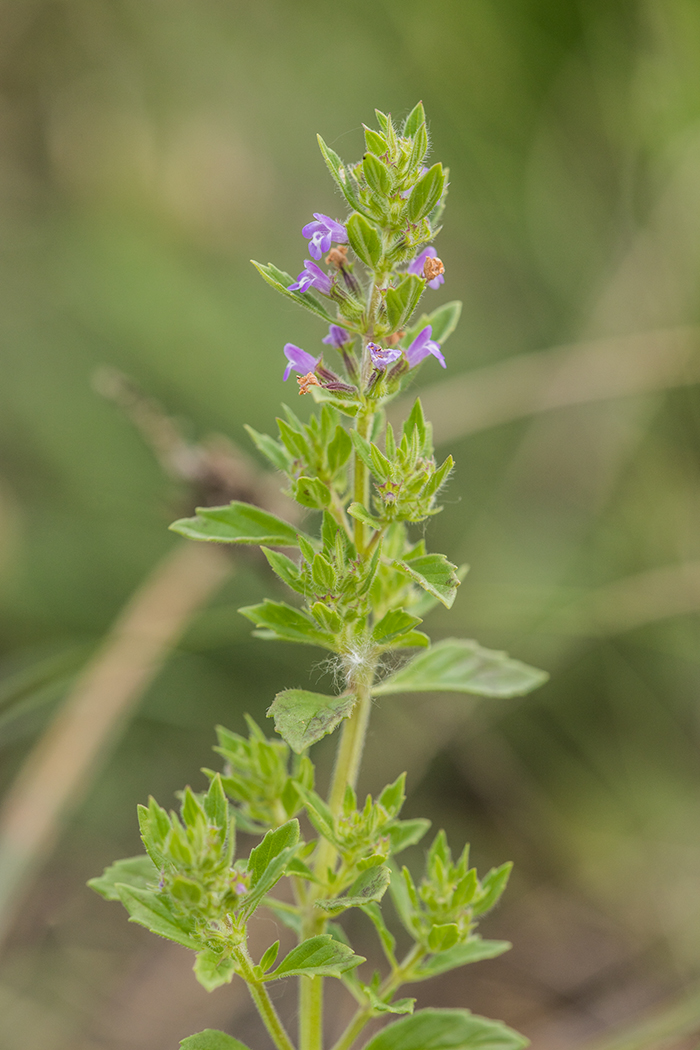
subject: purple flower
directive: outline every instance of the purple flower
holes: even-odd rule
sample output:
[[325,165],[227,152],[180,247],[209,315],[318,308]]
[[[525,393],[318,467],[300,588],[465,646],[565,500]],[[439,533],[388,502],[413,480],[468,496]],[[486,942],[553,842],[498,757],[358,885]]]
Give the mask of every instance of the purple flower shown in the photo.
[[[423,251],[408,265],[408,273],[420,276],[424,276],[424,269],[426,258],[436,258],[437,254],[436,250],[433,246],[429,246]],[[435,290],[444,283],[444,276],[440,273],[428,282],[428,286]]]
[[332,284],[331,278],[325,273],[314,263],[309,260],[304,260],[304,270],[298,276],[296,282],[288,286],[288,291],[296,291],[305,292],[311,287],[317,288],[321,292],[326,295],[330,295]]
[[405,352],[406,357],[410,367],[414,367],[430,354],[436,357],[444,369],[447,366],[439,344],[431,339],[432,331],[431,325],[425,327],[413,341]]
[[383,371],[391,364],[398,360],[402,355],[402,351],[399,347],[391,348],[383,348],[375,343],[371,342],[367,344],[373,364],[378,371]]
[[293,370],[302,375],[313,372],[321,358],[315,358],[310,354],[293,344],[287,343],[284,347],[284,353],[288,361],[283,378],[285,382],[288,378]]
[[327,336],[322,339],[323,343],[334,347],[340,349],[347,343],[351,342],[352,338],[346,330],[336,324],[331,324],[329,328],[329,332]]
[[302,232],[303,236],[310,240],[309,247],[310,254],[316,259],[320,259],[322,255],[330,251],[332,242],[341,243],[347,243],[347,233],[345,227],[340,223],[321,213],[313,213],[316,221],[309,223],[303,227]]

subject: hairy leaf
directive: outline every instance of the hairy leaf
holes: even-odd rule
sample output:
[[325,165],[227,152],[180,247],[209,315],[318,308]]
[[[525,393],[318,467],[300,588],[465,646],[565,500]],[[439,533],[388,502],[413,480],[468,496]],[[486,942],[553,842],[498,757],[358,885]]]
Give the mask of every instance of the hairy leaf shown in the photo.
[[428,593],[443,603],[448,608],[452,607],[460,581],[456,571],[457,567],[447,560],[446,556],[439,554],[428,554],[406,561],[395,561],[393,564],[396,569],[408,576]]
[[276,730],[296,753],[300,754],[327,734],[332,733],[342,720],[350,715],[356,701],[356,695],[329,696],[298,689],[284,690],[277,694],[267,713],[268,717],[273,717]]
[[181,1050],[250,1050],[247,1046],[228,1034],[217,1030],[208,1029],[186,1038],[179,1043]]
[[280,602],[274,602],[267,599],[262,603],[254,606],[242,607],[238,611],[254,623],[256,627],[266,629],[267,633],[262,636],[304,644],[316,645],[334,651],[335,647],[333,635],[316,627],[312,621],[299,610]]
[[103,875],[89,880],[87,885],[108,900],[120,900],[120,893],[115,889],[117,883],[133,888],[146,890],[150,886],[157,883],[159,879],[159,872],[149,857],[145,854],[117,861],[105,869]]
[[391,876],[391,871],[387,866],[379,864],[369,868],[363,871],[343,896],[329,900],[319,900],[315,902],[317,907],[333,914],[338,914],[349,907],[357,907],[381,900],[388,887]]
[[233,500],[228,506],[197,508],[195,517],[177,520],[170,526],[171,530],[193,539],[225,543],[258,544],[281,547],[299,547],[298,529],[274,515],[252,504]]
[[485,649],[473,640],[446,639],[418,656],[373,689],[376,695],[407,692],[454,691],[492,697],[509,697],[525,695],[545,682],[548,677],[546,673],[511,658],[504,652]]
[[206,990],[210,992],[226,983],[230,983],[235,973],[235,964],[232,958],[215,952],[208,948],[197,953],[193,970],[198,981]]
[[470,963],[497,957],[507,951],[513,946],[507,941],[482,940],[481,936],[475,935],[468,939],[466,943],[452,947],[448,950],[439,952],[431,957],[414,972],[415,979],[421,980],[429,978]]
[[131,921],[138,923],[158,935],[191,949],[198,950],[202,948],[202,943],[194,936],[192,928],[177,916],[166,902],[155,893],[148,890],[117,884],[116,889],[122,903],[129,913]]
[[363,1050],[519,1050],[527,1046],[528,1040],[500,1022],[490,1020],[460,1009],[426,1009],[389,1025],[372,1038]]
[[262,979],[267,981],[289,976],[324,976],[341,977],[343,973],[356,967],[365,961],[364,957],[356,956],[351,948],[334,939],[330,934],[321,934],[306,940],[294,948],[273,972]]

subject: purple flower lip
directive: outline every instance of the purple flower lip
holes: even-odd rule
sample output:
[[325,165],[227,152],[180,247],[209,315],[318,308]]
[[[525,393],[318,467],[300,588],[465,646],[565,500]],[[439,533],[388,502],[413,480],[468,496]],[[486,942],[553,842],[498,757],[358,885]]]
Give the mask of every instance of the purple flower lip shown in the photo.
[[311,287],[318,289],[323,295],[330,295],[332,287],[332,279],[325,273],[314,263],[309,260],[304,260],[304,269],[298,276],[296,282],[288,286],[288,291],[295,291],[306,292]]
[[317,260],[330,251],[332,242],[341,243],[348,243],[346,228],[340,223],[321,213],[313,213],[316,221],[306,224],[302,229],[302,235],[309,240],[309,253]]
[[401,356],[403,351],[399,347],[391,348],[383,348],[375,343],[371,342],[367,344],[373,364],[378,371],[384,371],[388,365],[392,364],[398,360]]
[[[423,251],[408,265],[408,273],[423,277],[423,272],[425,264],[426,258],[436,258],[437,254],[436,250],[433,246],[429,246]],[[444,283],[444,276],[440,274],[428,282],[428,286],[435,290]]]
[[428,324],[413,341],[405,352],[406,358],[412,369],[429,355],[435,356],[444,369],[446,365],[445,359],[440,349],[440,344],[431,339],[432,333],[432,327]]
[[288,343],[284,347],[284,353],[287,359],[288,363],[283,376],[283,380],[286,381],[293,370],[302,375],[313,372],[321,358],[316,358],[294,344]]
[[344,345],[352,341],[350,334],[343,328],[332,323],[329,328],[329,334],[322,339],[323,343],[339,349]]

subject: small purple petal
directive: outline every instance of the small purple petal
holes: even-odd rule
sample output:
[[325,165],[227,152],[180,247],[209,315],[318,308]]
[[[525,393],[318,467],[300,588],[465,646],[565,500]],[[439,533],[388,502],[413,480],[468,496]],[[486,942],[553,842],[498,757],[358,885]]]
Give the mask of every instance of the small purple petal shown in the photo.
[[431,339],[432,331],[432,326],[426,326],[413,341],[405,352],[406,357],[410,367],[414,367],[429,355],[435,356],[438,360],[444,369],[446,365],[445,359],[437,342]]
[[288,379],[293,370],[302,375],[314,370],[321,358],[314,358],[313,356],[294,344],[288,343],[284,347],[284,353],[288,361],[283,377],[284,382]]
[[310,240],[309,247],[309,252],[315,259],[319,259],[330,250],[332,242],[341,243],[347,243],[347,233],[344,226],[331,218],[320,213],[314,213],[316,221],[306,224],[302,229],[303,236]]
[[403,351],[399,348],[383,348],[375,343],[371,342],[367,344],[373,364],[378,371],[384,371],[388,365],[392,364],[401,357]]
[[309,260],[304,260],[304,270],[299,274],[296,282],[288,286],[288,291],[295,291],[306,292],[310,287],[314,287],[326,295],[330,294],[332,286],[332,279],[325,273],[314,263]]
[[351,342],[352,337],[345,329],[332,323],[329,328],[329,332],[327,336],[322,339],[323,343],[339,349],[347,343]]

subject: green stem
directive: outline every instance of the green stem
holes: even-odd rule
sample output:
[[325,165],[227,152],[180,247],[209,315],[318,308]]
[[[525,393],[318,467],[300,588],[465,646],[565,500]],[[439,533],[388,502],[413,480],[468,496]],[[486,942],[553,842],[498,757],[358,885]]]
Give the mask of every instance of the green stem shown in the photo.
[[263,983],[256,979],[252,962],[245,946],[245,944],[234,950],[234,955],[240,974],[247,983],[251,996],[266,1027],[270,1036],[278,1050],[295,1050],[294,1045],[290,1039],[279,1017]]
[[[353,500],[367,507],[369,492],[369,473],[365,464],[356,451],[354,457],[354,477]],[[372,414],[371,410],[361,408],[356,421],[356,431],[362,437],[367,439],[370,432]],[[354,540],[358,555],[365,554],[365,525],[355,518],[354,523]]]
[[302,976],[300,980],[299,999],[299,1042],[300,1050],[322,1050],[323,1040],[323,976],[310,977]]
[[[409,952],[401,964],[386,979],[379,990],[379,997],[385,999],[395,993],[402,984],[410,980],[411,972],[415,966],[426,953],[423,947],[416,944]],[[348,1050],[365,1026],[374,1016],[371,1006],[364,1006],[358,1010],[338,1040],[331,1050]]]

